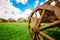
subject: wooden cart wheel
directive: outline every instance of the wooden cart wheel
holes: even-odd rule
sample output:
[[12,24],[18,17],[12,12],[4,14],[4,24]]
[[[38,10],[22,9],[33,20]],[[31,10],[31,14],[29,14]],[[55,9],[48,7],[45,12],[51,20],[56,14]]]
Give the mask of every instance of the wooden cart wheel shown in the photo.
[[[34,10],[28,18],[28,28],[31,40],[44,40],[42,36],[46,37],[48,40],[56,40],[50,36],[42,31],[43,30],[47,28],[47,29],[52,27],[52,26],[56,25],[60,23],[60,20],[55,21],[51,23],[49,23],[41,27],[41,24],[44,19],[46,12],[46,10],[44,9],[40,9],[36,8],[38,9]],[[38,21],[37,14],[37,10],[39,13],[40,16]],[[32,22],[33,15],[35,15],[34,20]],[[33,24],[33,25],[32,26],[32,24]]]
[[[31,40],[43,40],[43,37],[39,34],[39,32],[38,32],[39,30],[38,29],[40,26],[44,16],[45,10],[34,10],[34,12],[28,17],[29,20],[28,20],[28,29],[29,29],[29,34],[30,34]],[[39,15],[40,15],[39,19],[37,18],[37,12],[39,12]],[[33,17],[35,15],[35,17]],[[34,18],[32,19],[32,18]],[[32,21],[33,20],[33,21]],[[33,24],[33,25],[32,25]]]
[[[41,13],[40,15],[41,11],[43,10],[37,10],[39,11],[35,11],[27,18],[29,19],[28,22],[29,33],[31,38],[31,40],[38,40],[38,31],[37,33],[35,32],[39,30],[37,30],[38,28],[38,24],[39,20],[37,16],[38,14],[40,19],[41,16]],[[40,12],[40,13],[38,13],[36,12]],[[42,38],[41,35],[40,37]],[[40,21],[41,21],[42,20],[40,20]]]

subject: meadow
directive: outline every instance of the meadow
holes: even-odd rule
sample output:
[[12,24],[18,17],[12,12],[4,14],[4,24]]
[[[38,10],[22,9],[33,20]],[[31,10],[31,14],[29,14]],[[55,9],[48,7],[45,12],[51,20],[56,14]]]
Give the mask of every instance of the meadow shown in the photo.
[[[22,23],[18,23],[12,22],[14,23],[10,23],[4,22],[6,23],[0,23],[0,40],[30,40],[28,33],[28,23],[26,22]],[[52,29],[54,30],[50,30],[48,29],[43,31],[46,33],[50,35],[56,39],[56,40],[60,40],[60,27],[57,32],[56,30],[55,32],[55,28]]]
[[29,40],[28,31],[27,23],[0,23],[0,40]]

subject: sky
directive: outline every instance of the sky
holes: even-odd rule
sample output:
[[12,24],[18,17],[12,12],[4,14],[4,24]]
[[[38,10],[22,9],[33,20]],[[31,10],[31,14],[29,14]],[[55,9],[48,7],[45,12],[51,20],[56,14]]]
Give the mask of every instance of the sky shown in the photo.
[[28,17],[31,13],[34,8],[41,5],[48,0],[0,0],[0,18],[3,18],[9,20],[7,19],[12,18],[16,20],[19,18],[28,18]]

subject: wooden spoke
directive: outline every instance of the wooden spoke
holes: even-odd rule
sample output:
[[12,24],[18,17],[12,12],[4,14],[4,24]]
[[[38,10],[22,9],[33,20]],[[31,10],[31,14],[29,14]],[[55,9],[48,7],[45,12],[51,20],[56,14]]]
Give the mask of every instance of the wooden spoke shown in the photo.
[[60,24],[60,20],[56,21],[53,21],[55,22],[47,24],[44,26],[39,28],[39,30],[41,30],[51,27],[55,25]]
[[41,17],[42,11],[42,10],[38,10]]
[[28,19],[28,30],[30,33],[30,19]]
[[40,18],[39,23],[36,25],[39,26],[40,25],[42,21],[44,16],[45,10],[43,10],[43,11]]
[[42,36],[43,35],[38,34],[38,40],[44,40]]
[[55,40],[55,39],[48,35],[41,31],[39,33],[43,36],[49,39],[50,40]]
[[37,12],[35,12],[35,28],[37,25]]
[[38,32],[36,32],[34,38],[34,40],[39,40],[38,37]]

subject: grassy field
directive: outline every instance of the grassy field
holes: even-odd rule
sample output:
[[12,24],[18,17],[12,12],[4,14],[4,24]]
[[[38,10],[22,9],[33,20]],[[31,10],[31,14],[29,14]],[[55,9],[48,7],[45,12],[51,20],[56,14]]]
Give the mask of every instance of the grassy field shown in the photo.
[[[28,31],[28,27],[27,23],[0,23],[0,40],[31,40],[29,38]],[[56,32],[54,28],[52,29],[54,30],[50,30],[48,29],[43,31],[45,32],[53,37],[57,40],[60,40],[60,27],[57,32]]]
[[0,23],[0,40],[29,40],[28,31],[27,23]]

